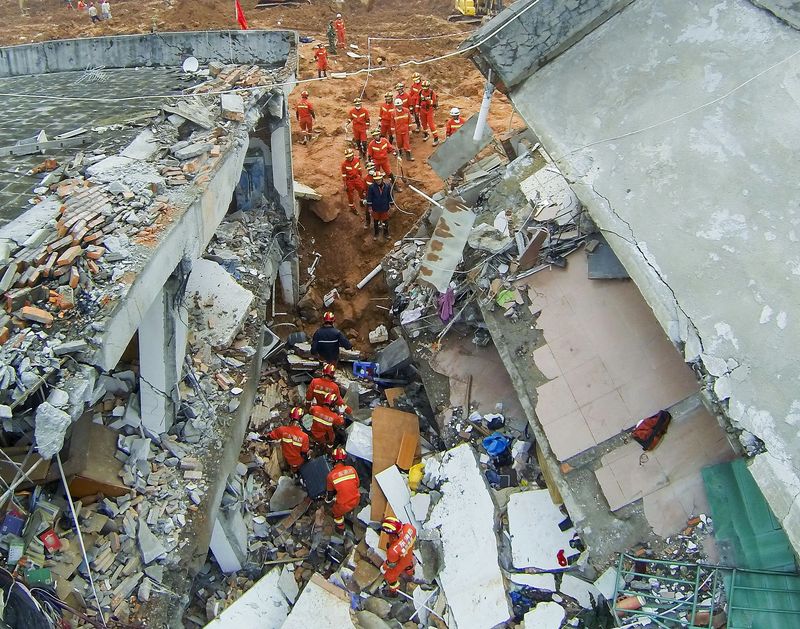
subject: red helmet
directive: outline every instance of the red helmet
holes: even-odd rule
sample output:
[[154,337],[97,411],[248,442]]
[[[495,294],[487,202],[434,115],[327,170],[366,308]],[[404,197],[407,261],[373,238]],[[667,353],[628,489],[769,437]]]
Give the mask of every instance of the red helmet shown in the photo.
[[383,520],[381,524],[381,530],[388,534],[397,534],[401,530],[402,524],[400,520],[396,518],[391,516],[386,516]]
[[324,403],[330,406],[332,406],[336,404],[338,400],[338,396],[334,393],[330,392],[325,395],[324,399]]
[[303,408],[298,406],[294,406],[290,412],[290,416],[292,420],[300,420],[304,416],[305,412]]
[[329,363],[325,363],[322,368],[322,372],[324,376],[334,376],[336,367],[333,364]]
[[323,321],[326,323],[331,323],[335,322],[335,317],[334,313],[330,311],[326,311],[323,316]]
[[347,454],[344,448],[340,447],[336,447],[333,451],[331,456],[334,461],[338,462],[345,461],[347,457]]

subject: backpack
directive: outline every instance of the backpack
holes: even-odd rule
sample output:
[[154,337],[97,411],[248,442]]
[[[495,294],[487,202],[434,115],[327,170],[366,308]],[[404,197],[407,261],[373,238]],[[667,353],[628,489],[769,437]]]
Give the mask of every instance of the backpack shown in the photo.
[[657,446],[666,432],[672,417],[669,412],[662,410],[656,414],[638,422],[631,435],[642,447],[646,451],[652,450]]

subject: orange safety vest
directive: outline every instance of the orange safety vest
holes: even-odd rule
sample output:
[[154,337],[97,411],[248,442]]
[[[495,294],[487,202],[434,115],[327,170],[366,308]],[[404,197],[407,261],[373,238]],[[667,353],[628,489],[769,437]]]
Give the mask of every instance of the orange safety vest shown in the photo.
[[313,118],[314,109],[312,103],[307,99],[301,99],[295,106],[296,111],[299,118]]
[[411,119],[409,108],[404,107],[399,111],[395,108],[393,115],[393,125],[397,133],[399,134],[408,132]]
[[395,109],[392,104],[383,103],[380,108],[380,112],[379,116],[381,121],[387,122],[391,121],[392,117],[393,117],[392,113]]
[[359,479],[357,472],[354,467],[338,463],[329,473],[327,477],[327,491],[335,491],[337,495],[337,502],[346,506],[356,506],[360,500]]

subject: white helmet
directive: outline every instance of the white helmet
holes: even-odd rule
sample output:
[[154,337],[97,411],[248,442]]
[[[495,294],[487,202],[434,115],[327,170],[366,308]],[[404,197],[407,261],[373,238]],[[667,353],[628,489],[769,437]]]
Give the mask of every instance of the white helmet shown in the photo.
[[456,107],[453,107],[450,111],[450,115],[454,117],[456,117],[460,115],[460,109]]
[[403,103],[402,99],[398,98],[397,97],[394,101],[394,105],[397,106],[402,106],[403,104]]
[[336,16],[337,18],[341,18],[343,16],[339,13],[337,13]]

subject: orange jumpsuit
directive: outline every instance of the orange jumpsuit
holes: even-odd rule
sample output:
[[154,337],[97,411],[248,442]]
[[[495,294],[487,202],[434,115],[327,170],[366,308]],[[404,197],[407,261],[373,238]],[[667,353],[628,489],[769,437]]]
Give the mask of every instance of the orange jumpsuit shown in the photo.
[[438,137],[434,117],[435,108],[438,106],[438,97],[432,89],[428,88],[420,91],[418,108],[420,115],[422,127],[424,131],[431,131],[436,140]]
[[397,536],[391,541],[387,550],[387,558],[381,567],[381,571],[390,590],[396,592],[400,587],[400,576],[404,574],[409,579],[413,578],[414,572],[414,562],[413,549],[417,534],[415,527],[410,524],[403,524]]
[[337,35],[337,47],[343,48],[346,44],[346,31],[344,22],[342,18],[338,18],[334,21],[333,25]]
[[311,436],[317,442],[324,445],[332,445],[335,437],[334,432],[334,427],[344,425],[344,417],[323,406],[315,405],[310,408],[310,413],[313,417],[313,421],[311,429]]
[[417,108],[419,101],[419,93],[422,89],[421,80],[416,82],[412,82],[409,91],[408,107],[414,116],[418,131],[420,128],[420,120]]
[[389,153],[391,149],[391,146],[389,142],[385,137],[381,137],[380,140],[373,139],[370,143],[367,150],[368,155],[375,165],[376,170],[380,169],[382,171],[386,174],[391,174],[391,167],[389,161]]
[[394,110],[394,105],[387,103],[381,105],[379,114],[381,135],[388,138],[391,132],[392,120],[392,113]]
[[295,471],[306,461],[303,455],[309,451],[309,439],[307,434],[298,426],[289,425],[291,426],[281,426],[267,434],[267,438],[271,440],[280,440],[281,444],[282,453],[288,465]]
[[359,480],[358,475],[354,467],[341,463],[337,463],[329,473],[327,477],[327,491],[331,492],[336,491],[336,499],[332,509],[334,520],[337,526],[343,526],[344,522],[344,516],[357,507],[360,501]]
[[457,119],[449,118],[446,123],[446,137],[448,138],[461,128],[465,122],[464,118],[460,115]]
[[[367,187],[362,175],[360,160],[356,156],[351,159],[346,159],[342,162],[341,169],[342,176],[345,186],[349,207],[354,210],[356,201],[365,199]],[[339,394],[338,384],[323,378],[315,378],[309,386],[307,397],[308,400],[315,382],[320,381],[324,381],[334,386],[337,397]],[[317,404],[323,402],[324,394],[321,396],[315,396]]]
[[352,126],[353,138],[355,142],[367,142],[368,140],[367,132],[370,121],[370,117],[368,111],[363,107],[358,108],[354,107],[349,110],[349,116]]
[[327,71],[328,67],[327,52],[324,48],[317,48],[314,52],[314,57],[316,61],[316,67],[318,71]]
[[392,119],[394,132],[396,140],[396,146],[398,150],[410,151],[410,135],[411,112],[407,107],[403,107],[399,110],[394,110]]
[[306,98],[300,98],[302,99],[295,104],[296,117],[299,122],[300,129],[304,131],[310,132],[313,128],[314,108],[311,102]]
[[[310,402],[313,400],[317,405],[321,405],[325,397],[329,393],[335,393],[338,405],[344,405],[344,401],[340,393],[340,388],[336,382],[326,377],[316,377],[309,383],[306,394],[306,400]],[[351,413],[352,409],[348,406],[344,412]]]
[[394,98],[397,99],[399,98],[402,102],[404,107],[410,107],[410,95],[405,90],[401,92],[397,92]]

